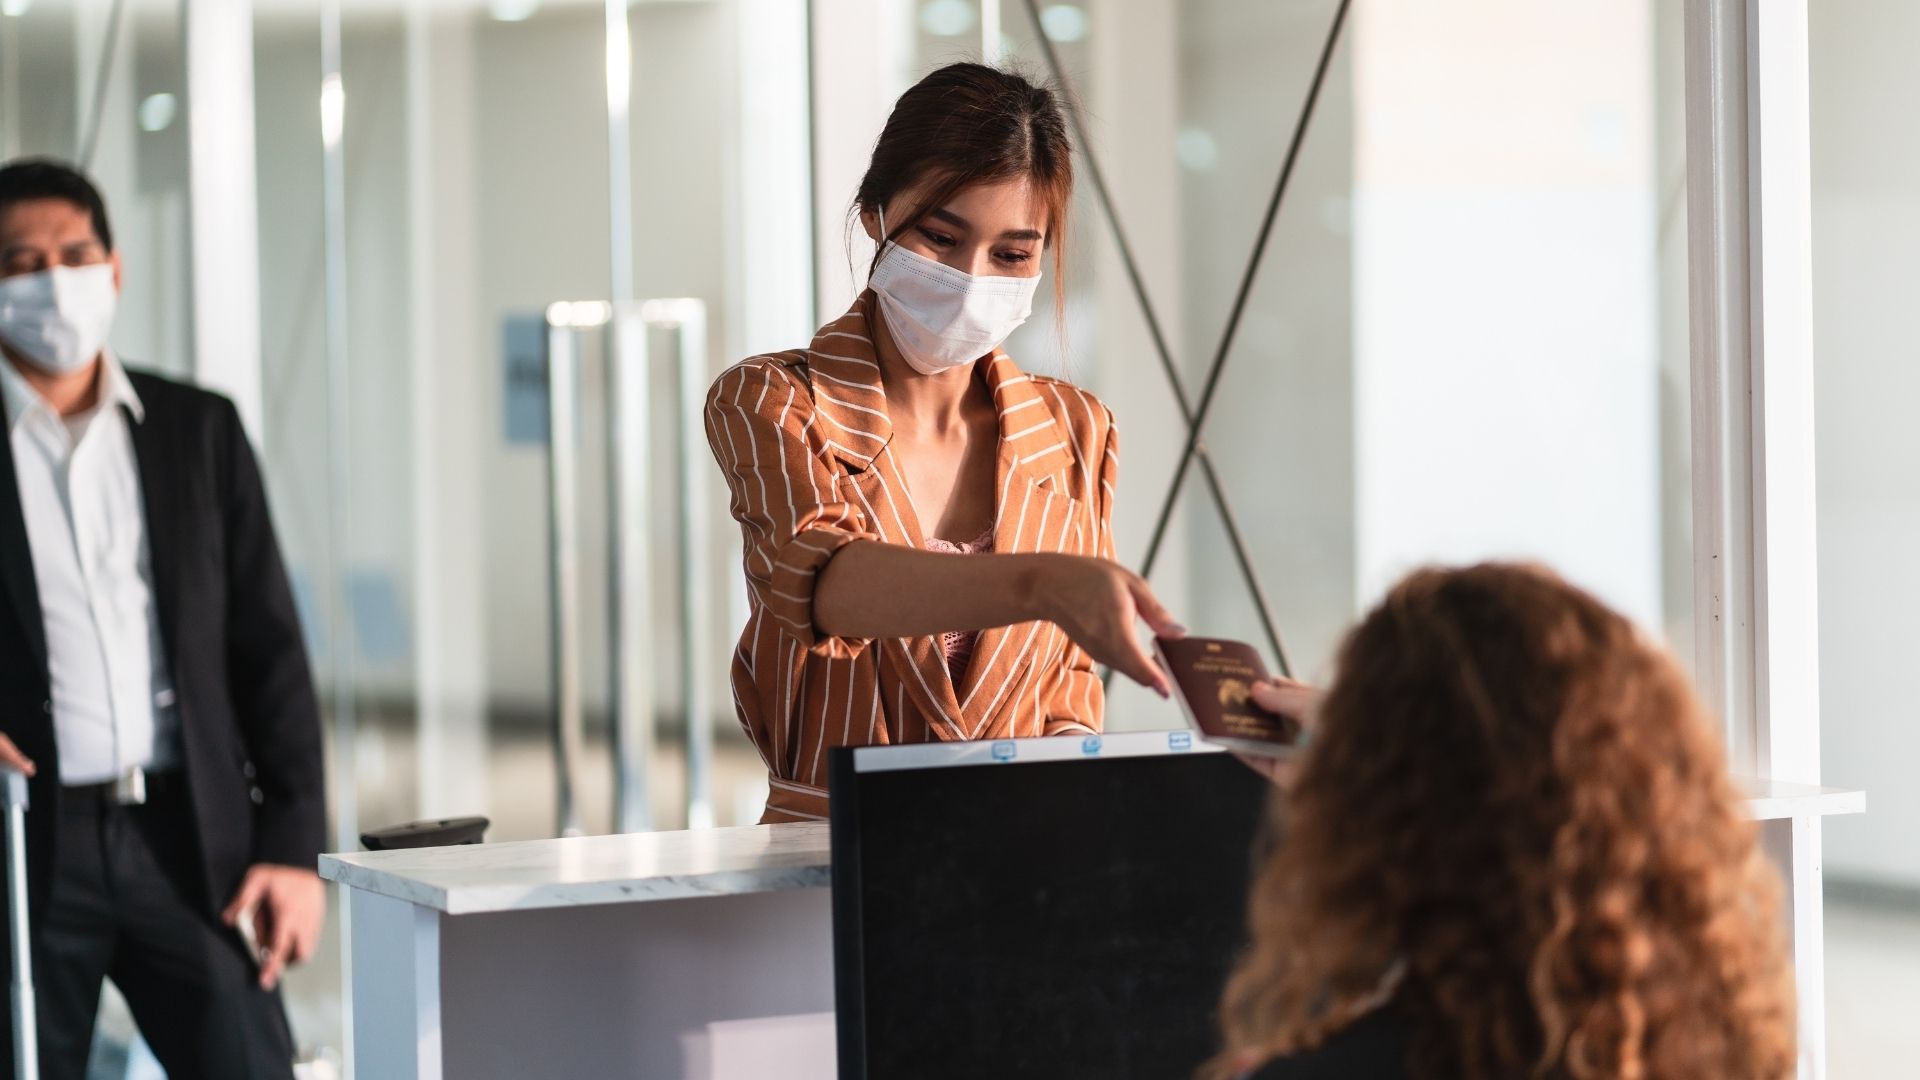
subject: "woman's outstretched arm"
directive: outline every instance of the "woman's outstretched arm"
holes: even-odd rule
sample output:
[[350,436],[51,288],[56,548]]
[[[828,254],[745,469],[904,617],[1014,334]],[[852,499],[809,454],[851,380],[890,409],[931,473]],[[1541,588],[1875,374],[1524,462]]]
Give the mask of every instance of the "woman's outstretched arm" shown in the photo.
[[970,631],[1036,620],[1053,621],[1098,663],[1109,665],[1165,696],[1169,691],[1165,677],[1142,646],[1133,625],[1137,616],[1157,634],[1176,635],[1184,632],[1139,576],[1108,559],[1053,553],[958,555],[921,551],[899,545],[863,540],[840,547],[820,573],[813,597],[814,629],[828,636],[865,639],[924,636],[949,631]]

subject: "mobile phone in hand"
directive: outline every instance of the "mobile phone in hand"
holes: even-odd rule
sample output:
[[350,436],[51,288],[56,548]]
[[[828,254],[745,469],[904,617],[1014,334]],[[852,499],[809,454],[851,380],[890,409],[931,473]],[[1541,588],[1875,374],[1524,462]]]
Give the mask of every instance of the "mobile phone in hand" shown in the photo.
[[244,944],[247,956],[254,966],[257,973],[264,963],[264,953],[258,935],[255,923],[255,910],[242,911],[235,923],[236,928]]

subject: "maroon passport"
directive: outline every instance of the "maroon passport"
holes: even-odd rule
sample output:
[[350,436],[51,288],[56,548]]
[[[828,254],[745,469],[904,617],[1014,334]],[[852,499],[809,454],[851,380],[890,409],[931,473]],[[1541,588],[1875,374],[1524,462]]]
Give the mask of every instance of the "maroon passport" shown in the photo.
[[1265,711],[1251,701],[1251,685],[1270,678],[1256,649],[1247,643],[1227,639],[1185,638],[1155,638],[1155,648],[1161,664],[1171,676],[1188,723],[1204,740],[1242,752],[1283,757],[1296,751],[1302,728],[1296,720]]

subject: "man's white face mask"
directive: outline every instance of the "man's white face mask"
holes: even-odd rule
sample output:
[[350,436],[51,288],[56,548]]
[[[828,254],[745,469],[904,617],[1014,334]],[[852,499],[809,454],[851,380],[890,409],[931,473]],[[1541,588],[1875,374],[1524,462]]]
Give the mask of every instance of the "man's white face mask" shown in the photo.
[[116,311],[117,295],[111,262],[79,267],[56,266],[43,271],[0,279],[0,339],[35,367],[55,376],[79,371],[98,356],[105,345]]
[[888,239],[883,211],[879,216],[882,241],[885,248],[868,282],[878,297],[888,330],[905,361],[918,373],[931,375],[969,363],[993,351],[1029,317],[1039,277],[975,276],[909,250]]

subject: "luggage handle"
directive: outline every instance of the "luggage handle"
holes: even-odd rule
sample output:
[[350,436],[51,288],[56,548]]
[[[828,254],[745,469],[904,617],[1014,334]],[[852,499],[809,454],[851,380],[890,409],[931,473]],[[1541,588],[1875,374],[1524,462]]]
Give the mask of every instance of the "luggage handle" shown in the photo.
[[13,1074],[17,1080],[38,1080],[36,1007],[31,966],[31,943],[29,929],[25,816],[29,803],[27,776],[13,768],[0,765],[0,802],[4,803],[7,864],[8,919],[12,958],[11,985],[14,1059]]

